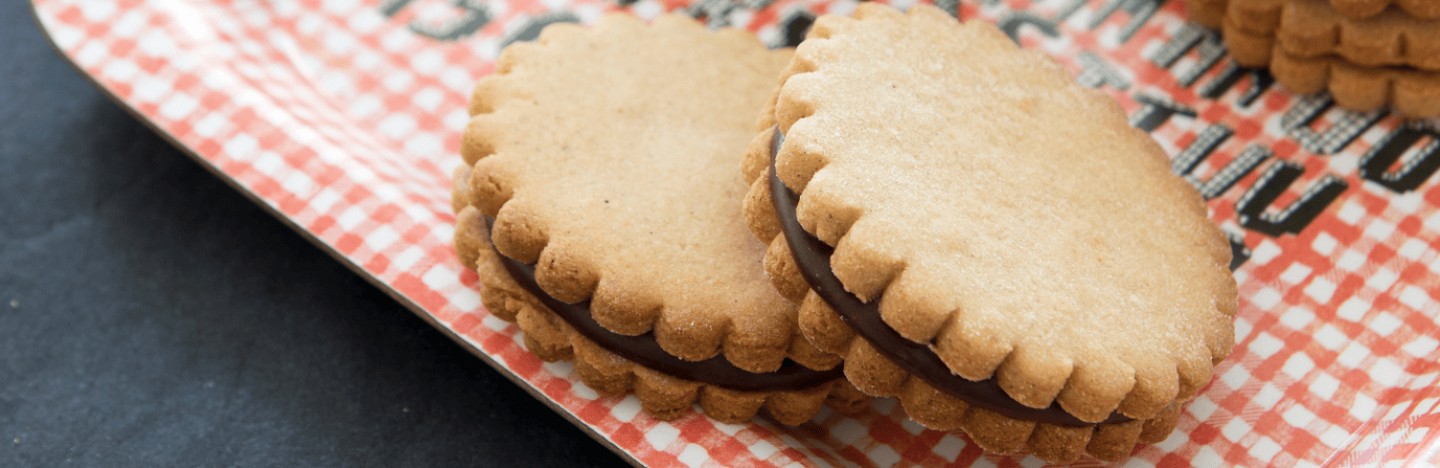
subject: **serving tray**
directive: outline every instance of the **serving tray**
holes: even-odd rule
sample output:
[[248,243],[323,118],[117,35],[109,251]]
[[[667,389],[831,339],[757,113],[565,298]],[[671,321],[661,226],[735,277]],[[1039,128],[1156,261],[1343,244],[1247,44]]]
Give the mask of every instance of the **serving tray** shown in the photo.
[[[543,363],[524,351],[517,327],[491,316],[480,303],[476,275],[461,266],[451,250],[450,172],[455,168],[469,90],[508,43],[533,39],[544,25],[556,22],[589,23],[608,11],[626,11],[646,19],[677,9],[717,27],[749,28],[774,47],[794,45],[817,15],[853,11],[852,0],[291,0],[32,0],[37,19],[59,51],[96,84],[187,153],[633,464],[648,466],[1036,466],[1044,463],[1023,453],[1003,457],[983,453],[963,435],[926,430],[907,419],[893,400],[878,399],[869,411],[851,418],[827,411],[797,428],[759,417],[743,425],[719,424],[693,412],[668,422],[647,417],[633,397],[600,397],[582,384],[568,363]],[[1173,156],[1173,171],[1186,176],[1209,201],[1213,218],[1230,234],[1240,295],[1235,352],[1216,371],[1216,379],[1183,410],[1176,432],[1165,442],[1136,449],[1126,466],[1440,466],[1440,241],[1440,119],[1405,121],[1384,111],[1358,113],[1336,109],[1327,95],[1294,96],[1262,71],[1237,68],[1215,32],[1187,21],[1180,0],[938,0],[936,5],[969,21],[993,21],[1024,46],[1053,54],[1085,85],[1105,90]]]

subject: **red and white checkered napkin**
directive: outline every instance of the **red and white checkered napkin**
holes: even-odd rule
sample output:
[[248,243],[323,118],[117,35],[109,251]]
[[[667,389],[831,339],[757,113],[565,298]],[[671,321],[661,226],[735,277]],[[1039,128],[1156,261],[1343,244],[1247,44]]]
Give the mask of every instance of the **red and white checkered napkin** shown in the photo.
[[[1036,465],[1035,458],[987,456],[961,435],[922,430],[890,400],[877,401],[871,412],[852,418],[825,412],[810,424],[790,429],[759,418],[746,425],[721,425],[693,413],[667,423],[643,416],[634,398],[600,398],[579,382],[569,364],[543,364],[522,349],[517,328],[492,316],[480,305],[475,275],[460,266],[452,253],[448,174],[456,165],[468,91],[508,42],[530,38],[549,21],[591,21],[607,10],[627,10],[646,18],[678,7],[717,25],[746,26],[774,45],[795,37],[815,14],[850,12],[854,0],[702,0],[693,4],[647,0],[275,0],[34,0],[39,19],[60,50],[109,93],[285,220],[388,288],[418,312],[635,460],[651,466]],[[1235,272],[1242,291],[1235,352],[1216,371],[1215,381],[1186,407],[1176,432],[1163,443],[1138,449],[1127,465],[1199,466],[1440,465],[1440,322],[1440,184],[1432,175],[1440,165],[1440,120],[1405,123],[1382,113],[1358,114],[1331,108],[1327,97],[1293,97],[1264,75],[1233,67],[1213,32],[1185,23],[1181,2],[1156,0],[976,0],[957,5],[965,19],[995,21],[1027,47],[1055,54],[1084,84],[1108,90],[1175,158],[1175,171],[1193,178],[1245,261]],[[939,3],[954,12],[957,0]]]

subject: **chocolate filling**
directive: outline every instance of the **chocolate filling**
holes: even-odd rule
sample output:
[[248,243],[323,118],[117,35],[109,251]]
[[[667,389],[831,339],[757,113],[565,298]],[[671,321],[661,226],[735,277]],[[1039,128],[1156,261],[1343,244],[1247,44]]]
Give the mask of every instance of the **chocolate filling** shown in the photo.
[[[1067,412],[1056,403],[1044,408],[1034,408],[1023,405],[1009,397],[994,378],[972,381],[952,373],[948,367],[928,346],[908,340],[883,322],[878,306],[879,298],[867,304],[846,290],[830,268],[830,259],[834,249],[803,229],[797,218],[798,197],[776,176],[775,160],[784,138],[777,125],[774,129],[770,148],[769,189],[784,235],[798,267],[810,287],[859,335],[865,339],[876,349],[907,372],[922,379],[937,389],[971,405],[991,411],[1012,419],[1070,426],[1082,426],[1094,424],[1079,419]],[[1133,419],[1113,412],[1103,423],[1127,422]]]
[[[506,270],[515,281],[578,332],[605,349],[640,365],[677,378],[713,385],[731,390],[755,392],[804,390],[841,378],[844,370],[840,367],[824,371],[812,370],[787,359],[777,371],[757,374],[738,368],[720,355],[701,361],[687,361],[676,357],[662,349],[651,333],[633,336],[622,335],[611,332],[593,319],[588,301],[575,305],[557,300],[543,291],[535,280],[533,266],[522,263],[500,254],[497,249],[496,253]],[[486,230],[492,229],[494,220],[487,216],[485,220]]]

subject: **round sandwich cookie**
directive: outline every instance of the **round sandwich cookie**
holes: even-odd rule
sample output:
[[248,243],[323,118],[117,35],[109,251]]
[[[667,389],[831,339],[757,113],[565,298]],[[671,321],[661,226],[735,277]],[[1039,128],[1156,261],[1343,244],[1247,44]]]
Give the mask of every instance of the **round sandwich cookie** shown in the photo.
[[1061,66],[1039,52],[1021,50],[993,25],[977,22],[962,24],[937,8],[918,4],[906,14],[882,5],[861,4],[853,17],[821,16],[794,54],[746,152],[742,171],[752,184],[745,201],[746,221],[757,237],[770,243],[764,263],[778,292],[800,305],[800,331],[818,349],[843,356],[845,376],[860,390],[874,396],[898,396],[911,419],[934,429],[962,429],[985,450],[1006,454],[1026,447],[1043,461],[1070,462],[1087,452],[1104,461],[1129,456],[1135,444],[1162,441],[1175,425],[1180,406],[1211,380],[1212,368],[1232,350],[1237,295],[1226,237],[1208,217],[1203,200],[1187,182],[1170,173],[1168,155],[1144,132],[1130,126],[1123,110],[1103,93],[1077,85]]
[[1269,0],[1231,0],[1230,14],[1223,19],[1223,30],[1233,56],[1240,65],[1256,67],[1268,66],[1275,45],[1288,54],[1298,58],[1339,58],[1361,67],[1409,67],[1417,70],[1440,71],[1440,19],[1430,20],[1411,17],[1397,8],[1391,8],[1369,18],[1359,19],[1344,16],[1326,0],[1288,0],[1281,2]]
[[1345,15],[1356,18],[1367,18],[1379,14],[1389,8],[1394,8],[1416,18],[1429,19],[1440,19],[1440,1],[1434,0],[1329,0],[1336,10]]
[[1440,19],[1423,19],[1410,16],[1398,8],[1390,8],[1366,19],[1357,19],[1345,16],[1329,3],[1322,0],[1290,0],[1283,9],[1280,24],[1275,36],[1282,50],[1294,56],[1305,58],[1337,57],[1361,67],[1404,67],[1434,72],[1440,71]]
[[762,407],[783,424],[797,424],[811,419],[828,399],[841,412],[863,407],[867,399],[843,380],[837,357],[819,351],[797,333],[797,307],[776,293],[761,266],[765,245],[751,237],[740,215],[746,184],[735,170],[756,114],[762,108],[791,52],[767,50],[750,32],[728,29],[713,33],[687,17],[666,15],[648,24],[629,16],[611,15],[600,18],[593,29],[567,24],[549,25],[535,43],[517,43],[504,50],[493,73],[475,85],[461,151],[465,164],[454,173],[453,200],[457,215],[455,249],[462,262],[479,273],[483,303],[492,314],[520,325],[527,348],[543,360],[572,359],[583,382],[603,394],[634,392],[649,415],[672,419],[697,403],[709,417],[731,423],[751,419]]
[[[1278,22],[1281,9],[1290,0],[1186,0],[1187,12],[1191,20],[1212,28],[1221,28],[1224,19],[1232,16],[1238,18],[1235,24],[1253,33],[1270,33]],[[1411,20],[1440,20],[1440,0],[1311,0],[1325,5],[1327,11],[1353,19],[1368,19],[1379,16],[1386,16]]]
[[1248,67],[1269,67],[1278,82],[1292,91],[1302,94],[1329,91],[1340,107],[1357,111],[1368,111],[1390,106],[1403,117],[1420,118],[1440,114],[1440,19],[1418,19],[1393,6],[1364,19],[1345,16],[1328,0],[1229,0],[1222,23],[1223,35],[1235,62]]
[[1402,117],[1421,118],[1440,115],[1440,71],[1419,70],[1411,67],[1364,67],[1334,56],[1302,57],[1276,47],[1270,61],[1270,70],[1276,81],[1295,92],[1304,94],[1328,91],[1338,107],[1359,111],[1366,111],[1389,107]]

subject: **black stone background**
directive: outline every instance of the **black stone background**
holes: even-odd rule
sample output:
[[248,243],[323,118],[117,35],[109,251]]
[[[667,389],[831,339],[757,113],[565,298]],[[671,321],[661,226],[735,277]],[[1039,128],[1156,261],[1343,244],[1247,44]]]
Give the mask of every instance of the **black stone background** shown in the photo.
[[0,467],[438,466],[628,466],[626,462],[199,165],[108,98],[58,55],[35,23],[26,1],[0,0]]

